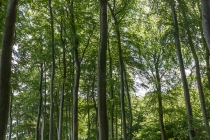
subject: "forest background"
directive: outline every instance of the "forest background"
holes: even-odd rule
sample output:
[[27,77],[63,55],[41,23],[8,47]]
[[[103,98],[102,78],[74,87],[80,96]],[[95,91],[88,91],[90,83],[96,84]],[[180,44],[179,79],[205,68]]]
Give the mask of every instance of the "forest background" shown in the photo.
[[[117,139],[156,140],[160,139],[165,140],[204,140],[210,138],[209,118],[210,114],[210,74],[209,59],[210,55],[208,47],[210,30],[209,13],[210,5],[208,0],[168,0],[108,0],[91,0],[87,1],[73,0],[55,0],[51,1],[35,0],[22,1],[10,0],[8,1],[0,1],[0,20],[1,24],[0,29],[1,54],[0,101],[0,121],[0,126],[5,125],[7,129],[0,128],[0,139],[32,140],[56,139],[75,140],[79,139],[98,140]],[[9,56],[4,51],[4,45],[10,42],[12,58],[11,71],[11,88],[6,95],[3,91],[4,84],[9,85],[5,76],[10,67],[6,65],[5,56]],[[4,103],[8,99],[9,116],[3,114]],[[10,40],[5,41],[6,36],[11,36]],[[8,23],[14,23],[7,28]],[[3,121],[4,118],[8,119],[8,126],[7,121]],[[6,59],[9,64],[11,59]]]

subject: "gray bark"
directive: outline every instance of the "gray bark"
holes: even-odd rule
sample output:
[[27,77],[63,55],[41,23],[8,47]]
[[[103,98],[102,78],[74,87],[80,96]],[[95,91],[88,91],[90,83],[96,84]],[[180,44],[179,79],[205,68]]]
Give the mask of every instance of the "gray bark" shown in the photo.
[[43,74],[43,64],[41,64],[40,66],[41,70],[40,73],[40,77],[39,92],[39,101],[38,112],[37,121],[35,135],[35,139],[38,140],[40,139],[39,131],[40,119],[41,115],[42,101],[42,88]]
[[52,62],[51,75],[50,90],[50,123],[49,136],[49,140],[52,140],[54,135],[53,134],[54,117],[54,101],[53,97],[54,91],[54,85],[55,69],[55,57],[54,50],[55,52],[54,47],[55,47],[54,38],[54,25],[53,16],[51,4],[51,0],[49,0],[50,19],[51,35],[51,52]]
[[114,11],[113,10],[109,4],[108,5],[111,12],[111,14],[114,20],[116,32],[117,35],[118,47],[119,64],[120,68],[120,91],[121,95],[120,93],[121,109],[122,121],[123,137],[124,140],[127,140],[126,123],[125,108],[124,93],[125,95],[124,90],[124,69],[123,58],[122,54],[121,39],[119,27],[119,23],[116,16],[115,15]]
[[58,140],[62,140],[62,129],[63,119],[63,115],[64,99],[65,89],[66,73],[66,53],[65,42],[62,35],[62,28],[61,31],[61,39],[63,50],[63,77],[62,88],[60,100],[60,107],[59,122],[59,127]]
[[209,51],[210,49],[210,1],[208,0],[201,0],[202,6],[202,22],[204,34]]
[[156,86],[156,87],[158,98],[158,108],[159,120],[159,124],[161,132],[161,139],[163,140],[167,140],[165,131],[164,127],[163,112],[162,97],[161,81],[160,77],[159,68],[159,63],[160,55],[156,54],[155,55],[154,57],[155,67],[156,83],[157,81]]
[[100,0],[100,43],[98,55],[98,107],[99,133],[99,139],[102,140],[107,140],[109,139],[108,128],[107,108],[106,99],[106,59],[107,41],[108,28],[107,17],[107,0]]
[[6,132],[8,120],[9,110],[10,95],[11,75],[11,64],[12,54],[13,42],[15,26],[18,1],[19,0],[9,0],[8,9],[7,7],[6,21],[5,23],[3,37],[1,54],[0,78],[0,121],[0,138],[1,140],[5,140],[6,136]]
[[192,140],[195,136],[195,131],[191,128],[193,121],[193,117],[191,105],[190,99],[190,95],[188,85],[187,79],[186,77],[184,65],[181,51],[181,47],[179,37],[179,31],[177,18],[174,6],[174,4],[170,3],[171,5],[171,9],[173,18],[175,33],[175,42],[177,54],[179,62],[180,69],[182,80],[184,91],[185,102],[186,108],[186,113],[188,116],[188,122],[189,134],[190,140]]
[[112,59],[109,45],[108,47],[109,57],[109,68],[110,82],[110,92],[111,104],[110,119],[110,139],[114,139],[114,102],[113,89],[112,74]]
[[[185,8],[183,7],[181,8],[184,19],[184,23],[186,23],[185,30],[186,28],[189,44],[189,46],[193,55],[194,63],[195,61],[196,73],[196,78],[198,86],[198,90],[200,99],[201,107],[203,117],[204,125],[207,127],[209,127],[208,119],[207,114],[205,102],[205,99],[203,90],[202,81],[201,83],[200,67],[199,61],[195,48],[192,38],[190,30],[188,26],[188,20],[185,12]],[[184,4],[184,1],[178,0],[178,1],[181,5]],[[207,133],[208,138],[210,138],[210,133],[208,130]]]
[[129,89],[129,87],[127,79],[126,69],[124,65],[123,64],[124,73],[125,83],[127,98],[129,110],[129,128],[128,135],[129,137],[127,138],[131,140],[132,138],[132,125],[133,119],[132,108],[130,96]]

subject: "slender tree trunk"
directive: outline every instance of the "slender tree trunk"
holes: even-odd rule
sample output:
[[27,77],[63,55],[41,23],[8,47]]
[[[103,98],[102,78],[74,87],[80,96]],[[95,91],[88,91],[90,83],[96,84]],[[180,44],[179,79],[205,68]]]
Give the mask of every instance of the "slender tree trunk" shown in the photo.
[[[184,19],[184,23],[186,23],[185,30],[186,28],[189,44],[190,48],[193,55],[194,63],[195,61],[196,73],[196,78],[198,86],[198,89],[200,100],[202,112],[204,124],[207,127],[209,127],[208,119],[206,110],[205,99],[203,90],[202,81],[201,83],[200,67],[199,60],[197,55],[195,49],[192,39],[190,30],[188,26],[188,20],[186,15],[185,10],[184,8],[181,8]],[[185,3],[180,0],[177,1],[181,4],[181,5]],[[210,133],[208,130],[207,133],[208,138],[210,138]]]
[[63,77],[62,88],[60,100],[60,107],[59,122],[59,128],[58,139],[61,140],[62,140],[62,132],[63,116],[64,100],[65,89],[66,73],[66,53],[65,42],[62,35],[62,28],[61,31],[61,39],[63,50]]
[[210,51],[210,1],[208,0],[201,0],[202,6],[202,21],[203,29],[206,41],[209,51]]
[[110,139],[114,139],[114,103],[113,88],[112,73],[112,60],[110,48],[108,45],[109,59],[109,64],[110,62],[109,67],[110,82],[110,91],[111,105],[110,122]]
[[210,52],[207,46],[204,35],[203,36],[203,31],[201,28],[201,32],[203,43],[203,45],[206,51],[205,57],[206,65],[206,72],[207,70],[206,74],[208,82],[208,85],[207,87],[210,91],[210,61],[209,63],[210,56]]
[[68,125],[69,127],[68,123],[68,119],[67,118],[69,118],[68,111],[68,107],[71,105],[68,103],[68,99],[67,98],[66,108],[66,120],[65,118],[66,126],[66,130],[65,134],[66,140],[68,140],[69,136],[69,135],[68,131],[69,133],[68,129],[69,131]]
[[[55,110],[56,114],[55,112],[55,117],[58,117],[54,119],[56,120],[56,128],[57,134],[56,132],[57,136],[57,140],[58,139],[59,131],[59,105],[58,100],[56,100],[54,101],[56,112]],[[58,95],[59,96],[58,94],[60,93],[56,92],[55,93],[55,97],[53,98],[58,99],[59,99]],[[55,135],[55,134],[54,133],[54,135]]]
[[13,44],[14,32],[15,28],[16,16],[18,1],[19,0],[9,0],[6,17],[6,19],[3,36],[2,46],[1,55],[1,59],[0,64],[1,62],[0,71],[0,115],[0,140],[5,140],[6,136],[6,132],[8,120],[9,110],[10,95],[10,91],[11,67],[12,52]]
[[54,101],[53,97],[54,91],[54,85],[55,69],[55,57],[54,50],[55,52],[54,47],[55,47],[54,42],[54,25],[53,16],[51,4],[51,0],[49,0],[49,6],[50,14],[50,18],[51,22],[50,20],[51,32],[51,53],[52,61],[51,76],[50,91],[50,121],[49,136],[49,140],[53,140],[54,133],[53,130],[54,122],[53,124],[54,118],[53,120],[54,116]]
[[12,124],[12,120],[13,122],[12,117],[12,111],[13,97],[13,93],[11,92],[10,106],[9,113],[10,126],[9,129],[9,135],[8,139],[11,140],[12,130],[12,126],[13,128]]
[[116,139],[118,139],[118,120],[117,107],[116,107],[115,111],[116,117],[115,124],[116,122],[115,127],[116,131],[115,129],[116,132]]
[[96,102],[94,93],[95,83],[95,77],[93,77],[92,87],[91,92],[92,98],[94,105],[95,113],[96,111],[95,118],[95,130],[96,140],[100,139],[99,138],[98,133],[99,132],[98,129],[98,110]]
[[[208,86],[207,87],[210,91],[210,65],[209,61],[210,57],[210,53],[208,48],[207,43],[205,39],[202,26],[202,21],[200,25],[199,23],[200,27],[200,31],[203,44],[203,47],[206,51],[205,57],[206,65],[206,72],[207,70],[206,74],[208,82]],[[197,3],[197,4],[199,11],[200,15],[202,15],[202,11],[200,6],[200,2]]]
[[89,87],[88,87],[87,100],[87,108],[88,122],[88,130],[87,137],[88,135],[87,139],[90,139],[90,123],[91,125],[90,120],[90,111],[89,98]]
[[121,94],[120,99],[121,97],[120,101],[121,99],[121,106],[122,122],[123,134],[124,140],[127,140],[126,124],[125,108],[124,93],[124,76],[123,61],[122,53],[121,42],[121,38],[120,33],[118,20],[117,19],[112,8],[111,8],[109,4],[108,5],[110,10],[113,18],[115,22],[116,34],[117,34],[118,46],[119,63],[120,67],[120,89],[121,93],[120,91]]
[[188,116],[188,122],[189,134],[190,140],[192,140],[195,136],[195,131],[191,128],[193,121],[193,117],[192,110],[191,106],[190,97],[189,91],[188,84],[185,72],[181,50],[180,42],[179,37],[179,31],[177,19],[175,10],[174,5],[175,4],[170,3],[171,5],[172,14],[174,23],[175,33],[175,39],[177,54],[179,62],[180,69],[182,80],[184,90],[184,94],[186,107],[186,112]]
[[75,50],[75,55],[74,53],[75,57],[76,67],[76,72],[74,85],[73,98],[73,140],[78,140],[78,91],[79,87],[80,71],[80,65],[78,61],[78,51],[76,47]]
[[43,63],[41,63],[40,68],[41,69],[40,73],[40,77],[39,92],[39,104],[38,111],[37,122],[36,126],[35,139],[38,140],[40,139],[39,131],[40,119],[41,115],[42,101],[42,88],[43,74]]
[[131,140],[132,138],[132,124],[133,120],[132,109],[130,96],[128,83],[127,79],[126,70],[124,64],[123,65],[124,72],[125,84],[127,96],[127,98],[129,109],[129,139]]
[[99,139],[102,140],[107,140],[109,139],[108,128],[107,109],[106,100],[106,59],[107,41],[108,28],[107,17],[107,0],[100,0],[100,43],[98,57],[98,109],[99,127]]
[[120,70],[120,77],[121,93],[121,98],[120,96],[121,100],[120,98],[121,102],[121,108],[122,120],[123,136],[124,138],[122,139],[127,140],[126,124],[125,108],[124,93],[125,95],[124,90],[124,74],[123,63],[122,52],[121,45],[120,36],[120,32],[118,27],[118,23],[115,23],[116,27],[117,36],[118,42],[118,50]]
[[[46,88],[47,84],[47,81],[46,83],[47,75],[45,71],[45,82],[44,80],[45,84],[44,82],[45,87],[44,92],[44,104],[43,102],[44,106],[43,104],[42,118],[42,122],[41,135],[41,140],[44,140],[45,136],[44,134],[45,130],[45,118],[46,110],[46,106],[47,100],[46,102],[47,98],[46,100],[47,89],[46,91],[47,87]],[[45,68],[45,63],[44,66]]]
[[78,96],[79,82],[81,70],[80,69],[80,65],[78,53],[79,40],[77,36],[76,28],[74,18],[73,7],[74,9],[73,3],[74,5],[74,1],[72,0],[71,3],[70,8],[71,6],[71,26],[73,34],[73,40],[72,42],[74,50],[74,57],[76,69],[75,79],[74,83],[73,98],[73,135],[72,133],[73,140],[78,140],[78,124],[79,126],[78,121]]
[[[74,71],[75,71],[74,64],[75,62],[74,61],[74,53],[71,53],[73,54],[70,56],[71,59],[70,58],[71,62],[71,75],[70,73],[71,77],[70,81],[71,93],[72,93],[69,99],[69,135],[70,133],[69,137],[70,135],[69,139],[72,140],[73,140],[73,98],[74,84],[74,80],[75,82],[74,77],[75,77],[74,74],[75,76]],[[72,58],[71,56],[73,56]]]
[[159,110],[158,108],[159,118],[159,122],[161,133],[161,139],[163,140],[167,140],[164,127],[163,115],[163,111],[162,98],[161,81],[159,71],[159,61],[160,55],[154,55],[158,58],[154,58],[155,66],[155,70],[156,78],[157,82],[156,87],[158,98],[158,106]]

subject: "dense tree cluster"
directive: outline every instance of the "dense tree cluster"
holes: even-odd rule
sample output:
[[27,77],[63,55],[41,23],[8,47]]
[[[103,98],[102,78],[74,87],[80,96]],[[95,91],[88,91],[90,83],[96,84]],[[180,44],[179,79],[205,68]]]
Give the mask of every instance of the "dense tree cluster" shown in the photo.
[[0,78],[0,140],[8,139],[25,140],[30,139],[42,140],[46,139],[53,140],[75,140],[82,139],[111,140],[118,139],[129,140],[133,139],[150,140],[204,140],[210,138],[209,118],[210,102],[210,64],[209,60],[210,20],[209,13],[210,5],[209,0],[98,0],[83,1],[79,0],[33,0],[25,1],[19,0],[0,1],[0,20],[1,24],[0,29],[1,55]]

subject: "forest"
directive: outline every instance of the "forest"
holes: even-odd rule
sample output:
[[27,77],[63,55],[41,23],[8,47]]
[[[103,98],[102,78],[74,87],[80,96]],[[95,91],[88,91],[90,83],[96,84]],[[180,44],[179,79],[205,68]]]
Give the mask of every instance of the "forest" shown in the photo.
[[0,57],[0,140],[206,140],[210,139],[210,7],[210,0],[204,0],[0,0]]

